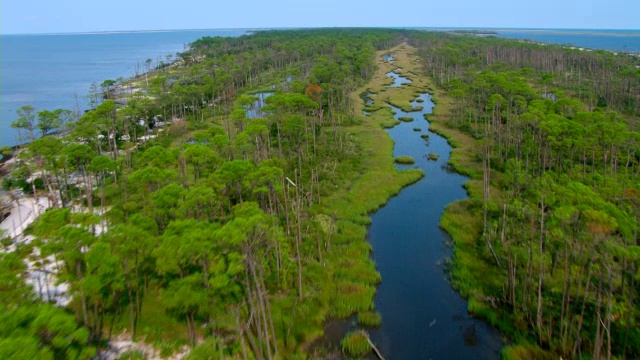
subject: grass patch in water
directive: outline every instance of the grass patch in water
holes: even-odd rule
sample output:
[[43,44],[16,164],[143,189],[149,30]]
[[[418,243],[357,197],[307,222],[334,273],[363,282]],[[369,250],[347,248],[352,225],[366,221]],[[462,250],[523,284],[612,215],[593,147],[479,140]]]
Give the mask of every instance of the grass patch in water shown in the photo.
[[398,120],[404,122],[410,122],[414,121],[413,117],[407,116],[401,116],[403,117],[399,117]]
[[418,132],[420,132],[422,129],[418,127],[414,127],[413,130],[413,131]]
[[426,140],[429,140],[430,137],[429,134],[425,133],[420,135],[421,137],[422,138]]
[[421,98],[417,98],[419,99],[414,100],[419,103],[423,103],[425,100]]
[[427,159],[433,161],[437,161],[439,159],[439,155],[436,153],[429,153],[427,157]]
[[414,158],[410,156],[397,156],[394,161],[399,164],[403,164],[407,165],[414,164],[415,162]]
[[366,311],[358,313],[358,321],[360,325],[367,327],[378,327],[382,324],[382,319],[380,313],[376,311],[368,310],[370,311]]
[[363,330],[348,333],[341,341],[341,347],[342,351],[345,355],[352,356],[358,358],[364,356],[372,350],[368,340],[368,336]]

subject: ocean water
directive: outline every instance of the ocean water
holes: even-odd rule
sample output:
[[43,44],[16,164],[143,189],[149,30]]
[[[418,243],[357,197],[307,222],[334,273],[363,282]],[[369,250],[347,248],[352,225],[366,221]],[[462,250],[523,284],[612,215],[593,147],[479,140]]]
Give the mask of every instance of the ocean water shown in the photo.
[[184,51],[187,44],[205,36],[239,36],[248,32],[246,30],[235,29],[231,30],[194,30],[150,32],[73,34],[29,35],[0,35],[0,146],[17,144],[17,132],[9,126],[16,118],[16,110],[25,105],[30,105],[39,110],[53,110],[59,108],[74,110],[78,107],[82,110],[87,109],[89,88],[93,82],[99,84],[108,79],[126,78],[142,72],[146,68],[145,60],[152,59],[151,68],[161,60],[167,61],[166,55]]
[[493,29],[499,37],[518,39],[524,39],[554,44],[565,45],[570,45],[583,48],[640,53],[640,30],[585,30],[571,29],[567,30],[563,29]]

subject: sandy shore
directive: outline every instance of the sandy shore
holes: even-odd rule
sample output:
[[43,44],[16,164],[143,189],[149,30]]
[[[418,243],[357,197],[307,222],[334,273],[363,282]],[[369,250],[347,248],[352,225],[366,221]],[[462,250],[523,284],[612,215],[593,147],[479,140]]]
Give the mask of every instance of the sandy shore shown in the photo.
[[27,227],[36,220],[38,216],[42,214],[49,206],[48,200],[43,197],[36,199],[32,197],[21,197],[13,203],[11,214],[0,223],[0,229],[5,230],[7,236],[14,239],[19,238]]

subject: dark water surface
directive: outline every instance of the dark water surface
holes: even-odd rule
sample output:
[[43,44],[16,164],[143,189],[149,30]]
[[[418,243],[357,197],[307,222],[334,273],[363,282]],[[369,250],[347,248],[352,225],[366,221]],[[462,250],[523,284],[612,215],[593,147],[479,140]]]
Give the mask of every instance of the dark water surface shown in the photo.
[[[376,309],[383,315],[382,327],[368,331],[373,341],[387,359],[498,359],[502,343],[499,333],[483,322],[469,316],[467,312],[467,302],[450,286],[443,269],[445,259],[451,256],[450,237],[439,228],[439,221],[446,206],[450,203],[468,197],[462,186],[468,178],[448,170],[447,163],[451,149],[444,138],[428,131],[429,124],[422,115],[431,113],[433,106],[430,95],[422,94],[423,103],[413,101],[412,106],[424,106],[422,111],[408,113],[394,107],[395,117],[409,116],[414,118],[414,122],[403,122],[388,131],[395,142],[394,157],[404,155],[412,156],[416,161],[414,165],[398,165],[398,168],[418,167],[425,172],[425,178],[404,189],[373,215],[367,238],[373,246],[373,258],[382,277],[375,300]],[[428,161],[426,155],[431,152],[439,154],[439,161]],[[425,141],[420,134],[429,133],[429,140]]]

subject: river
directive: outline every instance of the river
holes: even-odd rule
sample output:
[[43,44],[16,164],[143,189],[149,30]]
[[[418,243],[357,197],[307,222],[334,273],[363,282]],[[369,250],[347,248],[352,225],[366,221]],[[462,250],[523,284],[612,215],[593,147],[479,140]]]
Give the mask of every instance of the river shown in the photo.
[[[462,186],[469,178],[450,171],[447,165],[451,148],[443,137],[428,131],[429,123],[424,118],[424,114],[430,114],[434,105],[429,94],[420,94],[421,103],[415,100],[411,105],[424,107],[421,111],[405,112],[391,105],[396,117],[413,117],[413,122],[402,122],[387,131],[394,141],[394,157],[405,155],[415,158],[415,165],[396,165],[400,169],[415,167],[425,171],[425,178],[405,188],[372,216],[372,223],[368,231],[368,238],[373,248],[373,258],[382,277],[375,299],[375,308],[381,313],[383,321],[381,328],[369,330],[372,340],[383,354],[390,359],[498,359],[502,341],[498,332],[485,323],[470,316],[467,311],[467,303],[451,286],[445,273],[445,260],[451,257],[451,239],[439,226],[439,221],[446,206],[450,203],[468,197]],[[440,158],[436,161],[427,159],[427,153],[436,153]],[[429,140],[424,140],[422,134],[428,134]]]

